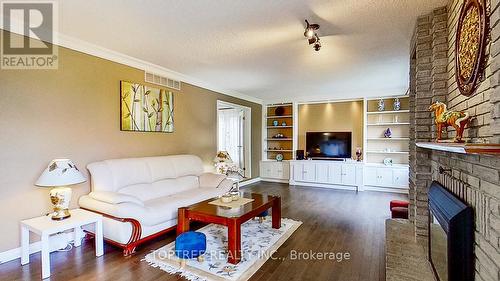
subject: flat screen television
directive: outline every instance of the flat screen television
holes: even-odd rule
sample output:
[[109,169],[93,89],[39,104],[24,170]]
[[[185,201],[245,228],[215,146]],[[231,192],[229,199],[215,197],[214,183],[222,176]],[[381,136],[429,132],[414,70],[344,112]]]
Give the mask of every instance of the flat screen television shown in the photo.
[[352,156],[351,146],[352,142],[352,132],[306,132],[306,149],[308,157],[315,159],[351,158]]

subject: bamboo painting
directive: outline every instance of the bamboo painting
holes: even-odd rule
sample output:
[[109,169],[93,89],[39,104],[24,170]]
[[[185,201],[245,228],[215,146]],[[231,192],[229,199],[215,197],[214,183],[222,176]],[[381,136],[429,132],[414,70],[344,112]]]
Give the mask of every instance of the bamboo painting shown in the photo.
[[173,117],[173,93],[167,90],[154,88],[143,85],[125,81],[121,81],[121,131],[128,131],[157,132],[173,132],[174,128]]

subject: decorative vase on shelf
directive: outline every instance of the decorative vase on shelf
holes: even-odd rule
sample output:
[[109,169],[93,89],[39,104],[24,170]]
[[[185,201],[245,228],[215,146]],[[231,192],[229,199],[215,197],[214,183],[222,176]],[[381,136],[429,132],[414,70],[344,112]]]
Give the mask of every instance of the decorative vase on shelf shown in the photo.
[[400,98],[395,98],[394,100],[393,107],[394,111],[399,111],[401,108],[401,103],[399,99]]
[[387,138],[391,138],[392,134],[392,132],[390,128],[387,128],[384,132],[384,137]]
[[391,158],[385,158],[383,161],[384,165],[388,166],[392,166],[393,164],[393,159]]
[[383,99],[380,99],[378,102],[378,111],[384,111],[385,109],[385,103]]
[[283,161],[284,157],[283,154],[279,153],[276,155],[276,160],[279,162]]
[[274,120],[273,122],[273,126],[278,126],[279,124],[278,120]]
[[359,163],[361,160],[362,151],[360,147],[357,147],[356,150],[356,157],[357,157],[356,159]]

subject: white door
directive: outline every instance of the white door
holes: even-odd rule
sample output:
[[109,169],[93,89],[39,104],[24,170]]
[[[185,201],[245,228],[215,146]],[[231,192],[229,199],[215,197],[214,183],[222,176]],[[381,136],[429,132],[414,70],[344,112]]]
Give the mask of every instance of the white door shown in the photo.
[[366,185],[370,185],[374,186],[379,184],[378,183],[377,168],[375,167],[365,166],[363,171],[364,177],[364,184]]
[[341,184],[342,182],[342,170],[341,165],[337,164],[330,164],[329,167],[329,171],[328,182],[334,184]]
[[386,168],[378,168],[377,171],[378,180],[377,185],[384,187],[389,187],[393,185],[393,180],[392,169]]
[[348,185],[355,185],[356,181],[356,167],[353,165],[342,165],[342,183]]
[[271,162],[266,162],[262,161],[261,164],[261,170],[260,168],[261,177],[266,178],[271,178],[272,174],[272,167]]
[[303,181],[303,164],[296,163],[292,165],[293,167],[293,177],[295,181]]
[[393,172],[393,184],[398,187],[408,187],[409,185],[409,175],[408,170],[404,169],[394,169]]
[[329,167],[328,163],[317,163],[315,169],[316,167],[316,182],[321,183],[327,183],[328,181],[328,173]]
[[311,182],[315,182],[316,181],[315,168],[315,164],[313,163],[304,163],[303,166],[303,181]]
[[245,177],[251,177],[250,173],[251,159],[250,160],[251,153],[250,149],[251,141],[251,129],[249,125],[251,114],[250,108],[228,103],[221,101],[217,101],[217,151],[227,151],[233,162],[242,170]]

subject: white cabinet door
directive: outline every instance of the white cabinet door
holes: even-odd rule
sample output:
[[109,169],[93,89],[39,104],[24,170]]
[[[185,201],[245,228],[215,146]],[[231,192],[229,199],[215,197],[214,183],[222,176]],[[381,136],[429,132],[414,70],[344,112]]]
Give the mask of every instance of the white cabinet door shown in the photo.
[[271,176],[273,179],[277,179],[281,178],[282,174],[282,171],[281,164],[277,162],[273,162],[272,164],[271,162]]
[[364,177],[364,184],[367,185],[377,185],[378,183],[377,168],[375,167],[365,166],[363,171]]
[[303,174],[304,176],[303,170],[303,164],[295,163],[293,165],[293,179],[296,181],[302,181],[303,179]]
[[261,177],[266,178],[271,178],[272,176],[272,163],[270,162],[260,162],[261,167],[260,171],[261,175]]
[[353,165],[343,165],[341,166],[342,174],[342,184],[351,185],[355,185],[356,183],[356,167]]
[[289,179],[289,166],[287,162],[276,162],[274,163],[273,164],[273,168],[272,170],[274,175],[276,179]]
[[408,187],[409,185],[409,174],[408,170],[404,169],[394,169],[393,172],[393,185],[399,187]]
[[303,166],[303,181],[311,182],[315,182],[316,181],[315,168],[316,165],[313,163],[304,163]]
[[377,185],[384,187],[386,186],[389,187],[393,185],[393,180],[392,169],[386,168],[377,168],[377,176],[378,180],[377,181]]
[[336,164],[330,164],[329,167],[328,183],[335,184],[341,184],[342,182],[342,165]]
[[315,181],[319,183],[327,183],[328,181],[329,164],[327,163],[318,163],[320,164],[316,164],[316,179]]

